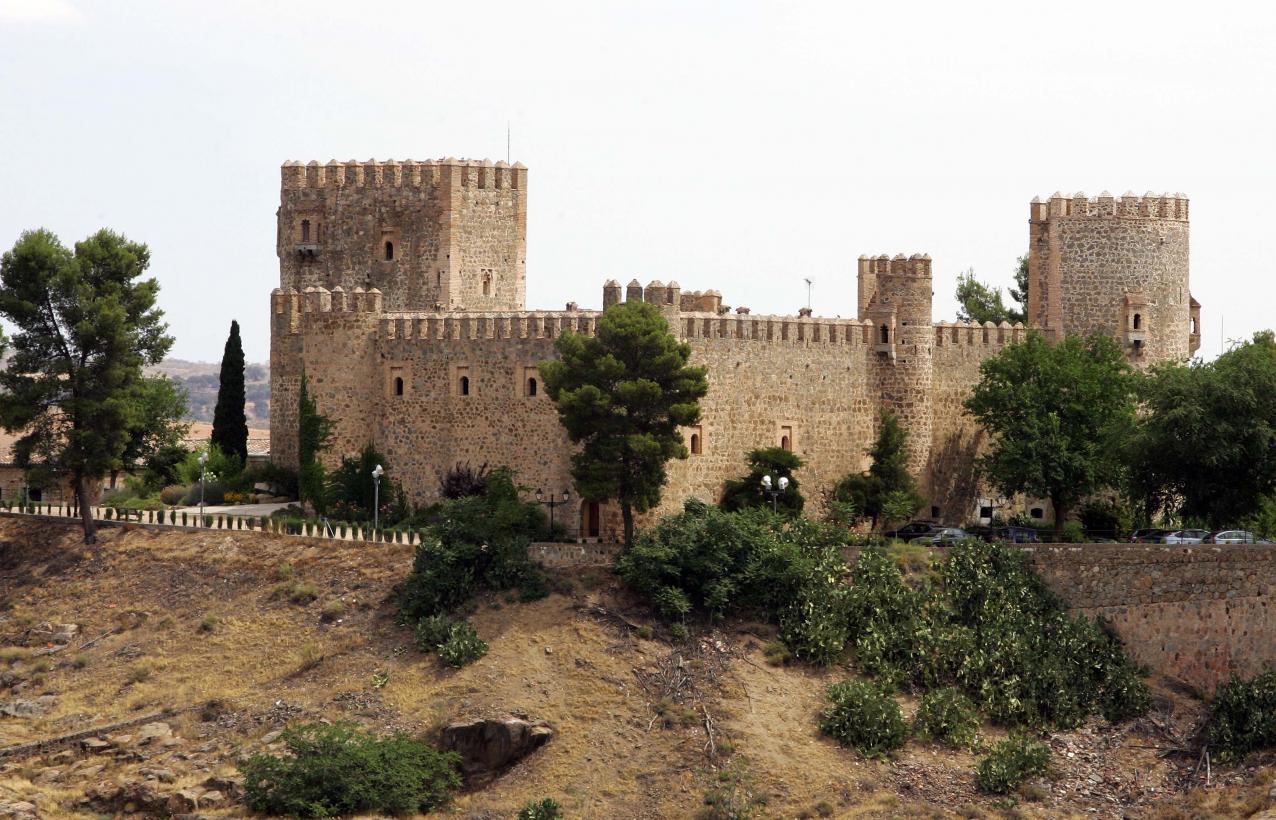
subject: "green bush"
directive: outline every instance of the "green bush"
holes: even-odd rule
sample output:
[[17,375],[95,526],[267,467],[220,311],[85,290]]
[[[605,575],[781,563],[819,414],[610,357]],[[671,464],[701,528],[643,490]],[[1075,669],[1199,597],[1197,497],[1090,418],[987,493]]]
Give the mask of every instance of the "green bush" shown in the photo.
[[509,468],[500,468],[488,474],[483,495],[442,502],[432,507],[426,514],[429,525],[416,552],[413,569],[401,588],[400,605],[403,616],[412,621],[431,615],[449,613],[471,598],[479,588],[499,590],[520,587],[524,592],[543,597],[548,591],[543,569],[528,558],[528,545],[546,533],[544,513],[536,503],[522,501]]
[[474,627],[467,620],[451,624],[448,628],[445,640],[439,644],[437,649],[440,659],[449,666],[459,668],[475,661],[484,656],[488,650],[488,645],[480,639]]
[[440,751],[400,733],[382,739],[362,732],[353,723],[293,725],[284,731],[282,738],[291,754],[284,756],[257,754],[239,764],[244,777],[245,803],[254,811],[298,817],[331,817],[373,811],[400,814],[423,812],[442,806],[461,784],[458,754]]
[[1247,682],[1235,675],[1217,689],[1211,705],[1210,743],[1221,752],[1220,760],[1237,760],[1254,750],[1276,747],[1276,669],[1268,668]]
[[761,492],[763,476],[769,476],[776,482],[782,477],[789,479],[787,489],[775,497],[775,510],[787,517],[797,517],[804,507],[804,500],[793,472],[802,466],[802,460],[791,451],[776,447],[756,449],[750,452],[746,459],[751,472],[743,478],[725,481],[720,507],[726,511],[736,511],[752,508],[772,509],[772,500]]
[[977,786],[986,793],[1005,794],[1015,789],[1029,777],[1042,774],[1046,771],[1050,757],[1049,747],[1022,735],[1014,735],[995,745],[990,753],[978,763],[976,770]]
[[1079,725],[1092,712],[1101,711],[1111,719],[1125,719],[1147,710],[1148,690],[1114,634],[1101,623],[1070,614],[1032,569],[1021,549],[969,540],[952,547],[933,584],[924,580],[918,588],[906,581],[897,564],[879,549],[863,550],[855,570],[849,608],[858,660],[863,671],[890,683],[925,689],[953,685],[966,692],[989,717],[1003,725],[1070,728]]
[[1088,539],[1082,523],[1078,521],[1066,521],[1060,529],[1060,540],[1065,543],[1085,543]]
[[417,623],[414,634],[417,646],[422,652],[429,653],[436,652],[443,643],[448,639],[449,631],[454,622],[451,618],[445,615],[437,614],[421,618]]
[[[203,504],[211,506],[223,504],[226,490],[224,484],[219,481],[211,481],[205,480],[203,488]],[[197,481],[188,489],[182,503],[187,506],[198,506],[201,502],[201,484]]]
[[908,736],[908,729],[898,703],[883,687],[867,681],[847,679],[829,686],[827,695],[831,705],[822,712],[820,729],[843,745],[852,747],[867,757],[880,757],[904,745]]
[[667,619],[678,620],[692,613],[716,617],[734,614],[766,618],[779,624],[782,638],[797,655],[824,664],[838,657],[846,643],[847,629],[844,606],[846,589],[842,582],[845,569],[835,528],[802,519],[789,520],[761,508],[728,513],[694,499],[687,501],[682,512],[640,532],[633,548],[618,560],[617,571],[627,585],[651,602]]
[[170,485],[163,488],[160,493],[160,499],[166,505],[171,506],[180,504],[188,491],[187,487],[183,485]]
[[529,801],[519,812],[516,820],[560,820],[564,817],[560,805],[552,798],[544,798],[539,801]]
[[981,723],[973,702],[958,690],[950,686],[930,692],[923,696],[913,723],[913,733],[920,738],[936,740],[954,748],[970,748],[975,740]]

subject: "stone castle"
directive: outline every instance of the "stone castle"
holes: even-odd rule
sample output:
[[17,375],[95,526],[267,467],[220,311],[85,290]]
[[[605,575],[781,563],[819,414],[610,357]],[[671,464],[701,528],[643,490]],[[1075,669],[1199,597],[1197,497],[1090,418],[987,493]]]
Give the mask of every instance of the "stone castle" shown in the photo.
[[[541,385],[536,363],[555,356],[554,339],[567,330],[592,335],[601,312],[570,304],[558,312],[525,309],[528,171],[522,164],[448,160],[283,164],[277,240],[281,286],[271,294],[272,459],[295,467],[298,393],[303,370],[318,408],[333,421],[333,445],[323,456],[330,464],[374,442],[415,504],[434,499],[440,475],[458,463],[510,465],[520,484],[570,500],[555,516],[579,537],[606,537],[617,530],[618,510],[580,500],[569,477],[571,446]],[[846,473],[864,469],[882,408],[896,412],[909,434],[909,459],[934,518],[955,524],[988,517],[1002,503],[979,485],[973,466],[983,435],[961,409],[982,361],[1025,335],[1024,325],[933,322],[931,259],[926,254],[858,259],[858,318],[757,315],[742,307],[730,311],[718,290],[684,292],[676,281],[603,285],[603,309],[623,299],[655,303],[710,376],[700,424],[684,432],[691,456],[671,464],[661,513],[677,508],[689,496],[717,500],[725,479],[743,474],[746,452],[777,445],[798,453],[806,462],[800,473],[810,503]],[[1199,306],[1189,294],[1188,201],[1183,195],[1112,196],[1033,199],[1029,215],[1029,324],[1049,335],[1107,333],[1119,340],[1136,366],[1187,358],[1199,345]]]

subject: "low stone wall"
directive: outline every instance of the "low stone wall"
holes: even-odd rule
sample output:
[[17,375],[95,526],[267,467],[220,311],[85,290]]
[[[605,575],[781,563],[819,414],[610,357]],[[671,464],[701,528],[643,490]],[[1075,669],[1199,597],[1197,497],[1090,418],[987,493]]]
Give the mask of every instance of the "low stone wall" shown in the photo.
[[529,546],[529,557],[549,568],[564,568],[598,566],[611,566],[621,552],[621,545],[612,543],[579,543],[535,542]]
[[1183,545],[1099,544],[1091,545],[1045,545],[1028,548],[1040,575],[1078,613],[1106,618],[1125,642],[1134,659],[1161,673],[1182,680],[1207,697],[1234,672],[1248,678],[1276,661],[1276,546],[1246,545]]

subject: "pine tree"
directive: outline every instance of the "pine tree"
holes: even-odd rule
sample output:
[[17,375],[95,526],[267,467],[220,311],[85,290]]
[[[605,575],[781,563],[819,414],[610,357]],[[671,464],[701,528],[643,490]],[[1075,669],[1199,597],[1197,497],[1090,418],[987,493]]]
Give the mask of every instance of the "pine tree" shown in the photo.
[[246,464],[248,435],[245,411],[245,362],[238,323],[232,319],[229,335],[225,345],[221,366],[217,401],[215,407],[211,437],[212,443],[219,446],[225,454],[238,456],[242,465]]
[[10,432],[23,432],[14,446],[14,461],[24,467],[39,465],[68,475],[81,510],[85,544],[95,543],[95,524],[91,516],[89,484],[118,466],[143,415],[143,366],[159,362],[173,343],[156,302],[159,287],[155,278],[141,279],[150,262],[148,247],[105,229],[67,249],[50,231],[26,231],[0,262],[0,315],[14,326],[13,353],[0,377],[0,423]]

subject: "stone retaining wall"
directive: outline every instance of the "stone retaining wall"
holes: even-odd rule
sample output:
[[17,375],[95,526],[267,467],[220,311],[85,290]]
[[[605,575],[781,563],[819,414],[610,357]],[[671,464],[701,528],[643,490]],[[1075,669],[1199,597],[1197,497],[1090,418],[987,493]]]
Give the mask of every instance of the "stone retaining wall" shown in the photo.
[[1096,545],[1044,545],[1030,548],[1037,569],[1050,586],[1080,614],[1105,617],[1122,637],[1133,658],[1159,672],[1180,679],[1208,697],[1232,672],[1248,678],[1276,660],[1276,546],[1248,545],[1180,545],[1104,544]]

